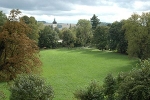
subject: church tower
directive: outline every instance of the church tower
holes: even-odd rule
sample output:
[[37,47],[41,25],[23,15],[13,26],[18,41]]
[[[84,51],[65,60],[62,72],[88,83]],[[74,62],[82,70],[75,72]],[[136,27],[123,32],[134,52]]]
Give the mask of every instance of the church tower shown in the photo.
[[57,28],[57,22],[55,21],[55,17],[54,20],[52,24],[53,24],[53,30],[56,26]]

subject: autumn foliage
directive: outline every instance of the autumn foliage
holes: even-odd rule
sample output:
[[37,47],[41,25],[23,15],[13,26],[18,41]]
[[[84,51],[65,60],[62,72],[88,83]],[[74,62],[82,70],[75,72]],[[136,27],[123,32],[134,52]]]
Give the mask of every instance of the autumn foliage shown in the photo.
[[21,21],[11,21],[9,19],[3,27],[2,32],[0,32],[0,81],[9,80],[10,80],[16,77],[18,75],[16,74],[27,73],[32,73],[32,72],[36,73],[40,71],[41,62],[40,61],[38,53],[39,51],[36,42],[35,42],[27,37],[27,35],[31,30],[26,24]]

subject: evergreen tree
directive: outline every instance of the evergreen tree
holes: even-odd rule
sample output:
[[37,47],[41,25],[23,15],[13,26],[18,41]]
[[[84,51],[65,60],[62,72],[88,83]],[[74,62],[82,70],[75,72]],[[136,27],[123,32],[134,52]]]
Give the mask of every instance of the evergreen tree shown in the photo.
[[100,24],[100,20],[97,18],[99,17],[94,14],[92,18],[91,19],[92,29],[96,29],[96,27]]

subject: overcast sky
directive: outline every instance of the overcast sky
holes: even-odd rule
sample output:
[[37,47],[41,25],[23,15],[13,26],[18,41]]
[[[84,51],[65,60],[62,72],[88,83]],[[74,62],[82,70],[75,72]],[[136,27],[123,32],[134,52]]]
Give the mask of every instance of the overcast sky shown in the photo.
[[86,19],[90,20],[90,19],[95,13],[97,15],[101,22],[109,22],[111,23],[115,21],[120,21],[120,20],[129,18],[134,12],[140,14],[143,12],[149,12],[150,10],[150,0],[0,0],[0,10],[1,10],[6,14],[8,15],[11,9],[20,9],[22,13],[22,15],[32,16],[36,18],[36,20],[41,21],[45,21],[51,23],[54,19],[55,18],[58,23],[78,23],[76,22],[80,19]]

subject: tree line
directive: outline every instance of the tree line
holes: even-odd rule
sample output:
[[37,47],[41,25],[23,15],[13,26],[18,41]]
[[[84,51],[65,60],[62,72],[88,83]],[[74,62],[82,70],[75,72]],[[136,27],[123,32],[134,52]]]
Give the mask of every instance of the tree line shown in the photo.
[[[95,47],[100,50],[108,50],[117,51],[118,53],[127,54],[132,57],[137,57],[141,59],[148,59],[150,56],[149,50],[150,46],[150,34],[149,36],[150,30],[150,13],[144,13],[141,15],[134,13],[131,17],[126,20],[116,21],[112,23],[105,26],[101,25],[101,23],[97,16],[94,14],[90,20],[83,19],[79,19],[76,25],[76,27],[70,27],[69,29],[65,28],[61,30],[58,30],[58,28],[53,29],[52,27],[45,26],[45,27],[41,32],[39,38],[39,47],[41,47],[56,48],[61,46],[70,48],[77,47],[84,47],[88,46]],[[61,45],[57,42],[59,38],[63,40],[61,44]],[[48,30],[49,28],[49,33],[46,29]]]

